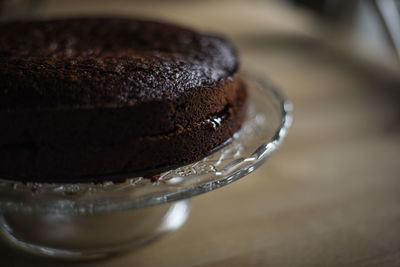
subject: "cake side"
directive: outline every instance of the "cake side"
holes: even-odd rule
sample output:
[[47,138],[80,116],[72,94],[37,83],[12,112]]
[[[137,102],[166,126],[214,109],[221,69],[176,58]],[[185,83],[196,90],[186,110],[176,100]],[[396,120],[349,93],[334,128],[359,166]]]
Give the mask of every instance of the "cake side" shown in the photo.
[[116,134],[92,135],[86,132],[77,131],[74,142],[69,139],[61,141],[56,137],[51,144],[50,139],[40,142],[29,142],[3,145],[0,149],[0,176],[25,181],[56,182],[78,182],[117,179],[122,176],[127,178],[129,174],[140,175],[163,171],[175,166],[193,162],[210,153],[217,147],[227,141],[235,132],[239,130],[246,116],[246,105],[247,93],[245,85],[241,84],[237,89],[237,96],[234,102],[228,104],[224,110],[203,120],[194,122],[187,127],[178,129],[164,134],[133,138],[128,135]]

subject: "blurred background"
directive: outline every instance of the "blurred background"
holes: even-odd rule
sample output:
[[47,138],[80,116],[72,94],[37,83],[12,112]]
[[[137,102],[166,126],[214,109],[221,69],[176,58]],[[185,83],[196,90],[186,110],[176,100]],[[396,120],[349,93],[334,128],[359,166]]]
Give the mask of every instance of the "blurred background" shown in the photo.
[[[0,5],[1,20],[92,15],[110,15],[137,16],[170,21],[205,31],[217,32],[228,37],[239,50],[243,70],[254,73],[278,86],[294,104],[294,123],[282,148],[266,165],[244,179],[225,188],[194,198],[191,217],[181,230],[143,248],[112,258],[96,262],[74,263],[75,266],[219,266],[400,266],[400,6],[400,1],[396,0],[291,0],[284,1],[262,0],[163,0],[132,1],[124,0],[71,0],[67,1],[53,0],[1,0]],[[44,266],[67,265],[26,256],[4,247],[0,247],[0,256],[12,266],[37,265]]]

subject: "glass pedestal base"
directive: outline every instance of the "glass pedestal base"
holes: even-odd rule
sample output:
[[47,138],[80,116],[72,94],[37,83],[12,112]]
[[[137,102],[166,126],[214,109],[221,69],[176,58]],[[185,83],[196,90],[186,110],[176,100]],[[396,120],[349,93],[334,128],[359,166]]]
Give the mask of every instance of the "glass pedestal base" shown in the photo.
[[190,210],[189,200],[183,200],[146,208],[113,213],[79,216],[61,214],[39,214],[29,215],[10,213],[0,214],[0,233],[2,237],[9,245],[33,254],[72,259],[80,259],[101,257],[143,245],[169,232],[179,229],[187,220]]

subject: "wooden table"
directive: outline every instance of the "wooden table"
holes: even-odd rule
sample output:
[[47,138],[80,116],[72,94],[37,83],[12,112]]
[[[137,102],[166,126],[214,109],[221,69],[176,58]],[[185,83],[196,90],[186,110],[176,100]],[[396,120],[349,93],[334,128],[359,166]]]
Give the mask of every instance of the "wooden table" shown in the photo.
[[[244,179],[222,189],[193,198],[191,216],[182,229],[147,246],[128,253],[100,261],[76,263],[49,261],[21,254],[2,246],[0,252],[3,266],[195,266],[400,266],[400,75],[396,70],[384,67],[371,59],[357,56],[354,50],[349,49],[335,36],[331,35],[309,15],[296,10],[287,9],[271,2],[245,1],[191,1],[165,2],[143,1],[135,2],[115,1],[107,11],[161,17],[200,28],[224,33],[234,41],[240,50],[245,68],[254,70],[276,83],[295,104],[294,123],[283,148],[261,168]],[[107,3],[103,1],[86,1],[80,4],[80,9],[73,8],[74,1],[65,2],[49,1],[42,12],[48,14],[82,13],[104,11]]]

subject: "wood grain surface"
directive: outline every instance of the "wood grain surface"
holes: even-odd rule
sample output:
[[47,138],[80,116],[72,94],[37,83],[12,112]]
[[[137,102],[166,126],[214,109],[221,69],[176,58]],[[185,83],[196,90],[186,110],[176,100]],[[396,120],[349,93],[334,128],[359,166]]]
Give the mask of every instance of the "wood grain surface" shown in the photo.
[[47,1],[40,13],[53,15],[97,13],[119,13],[168,19],[205,30],[223,33],[233,40],[241,54],[244,68],[264,75],[281,88],[294,104],[294,123],[282,148],[266,164],[246,178],[224,188],[193,198],[191,217],[180,230],[144,247],[113,257],[97,261],[67,263],[37,258],[0,246],[1,266],[300,266],[400,266],[400,73],[394,68],[387,67],[372,58],[362,57],[357,48],[342,40],[343,36],[329,33],[329,29],[307,13],[266,1],[111,1]]

